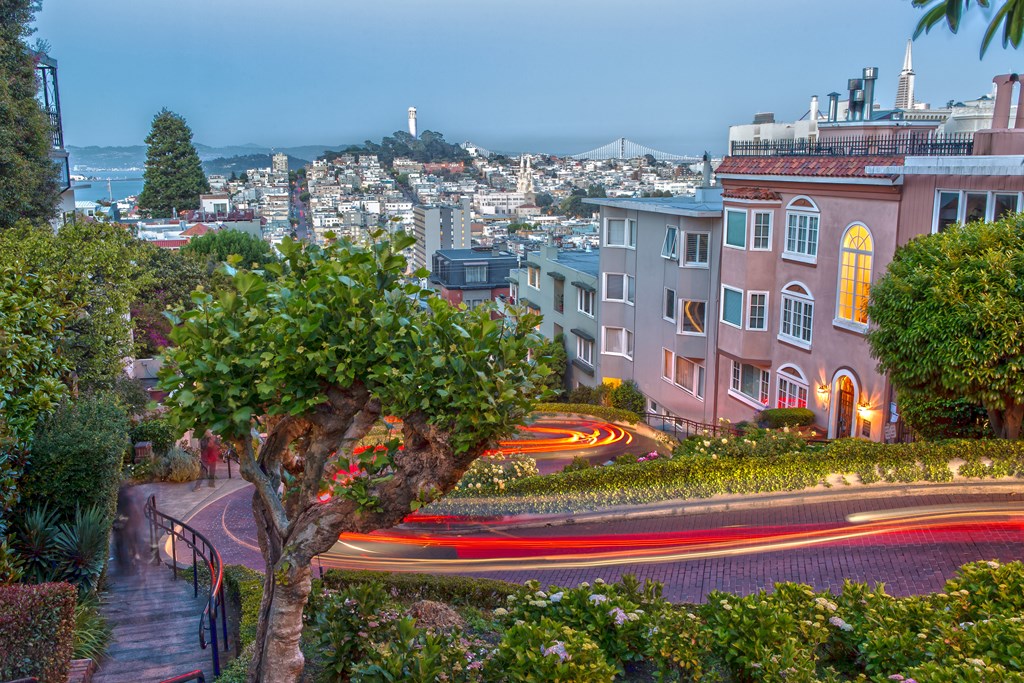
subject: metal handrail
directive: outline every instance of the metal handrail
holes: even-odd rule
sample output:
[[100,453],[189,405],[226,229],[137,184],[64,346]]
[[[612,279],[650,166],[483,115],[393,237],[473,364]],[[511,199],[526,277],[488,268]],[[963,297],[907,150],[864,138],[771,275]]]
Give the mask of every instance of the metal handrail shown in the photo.
[[198,681],[198,683],[205,683],[205,676],[202,670],[197,670],[168,679],[161,681],[161,683],[186,683],[190,681]]
[[178,568],[177,555],[177,540],[183,542],[192,552],[192,567],[194,596],[198,598],[198,560],[203,559],[210,576],[209,596],[199,624],[199,637],[201,649],[206,649],[209,643],[211,650],[214,676],[220,676],[217,623],[220,619],[224,650],[228,652],[229,646],[224,585],[223,564],[220,554],[208,539],[192,527],[158,510],[155,495],[151,495],[145,504],[145,515],[150,524],[150,543],[154,551],[154,563],[161,563],[158,544],[163,533],[170,535],[172,578],[176,581]]
[[[644,416],[646,424],[662,431],[671,432],[678,441],[693,436],[708,436],[712,437],[729,436],[736,436],[740,434],[740,430],[730,424],[722,423],[705,423],[679,417],[648,412]],[[651,423],[652,421],[661,423],[661,427]]]

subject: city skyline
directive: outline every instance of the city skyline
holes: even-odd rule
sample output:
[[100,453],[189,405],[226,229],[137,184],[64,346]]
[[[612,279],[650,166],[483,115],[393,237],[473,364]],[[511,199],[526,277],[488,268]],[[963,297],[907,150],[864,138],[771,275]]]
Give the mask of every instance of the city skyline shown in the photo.
[[[314,0],[282,13],[274,3],[225,1],[211,6],[188,0],[173,7],[132,3],[125,0],[70,4],[47,0],[37,18],[37,37],[47,41],[60,64],[66,139],[71,146],[142,145],[154,114],[164,106],[186,117],[198,142],[216,146],[252,143],[274,146],[353,144],[406,129],[408,107],[419,109],[419,129],[443,132],[449,141],[469,140],[496,150],[580,153],[621,136],[672,153],[724,152],[728,125],[749,122],[757,111],[774,111],[780,121],[804,116],[810,96],[839,90],[866,65],[880,67],[878,98],[883,107],[892,106],[906,41],[922,15],[905,2],[874,0],[816,8],[814,32],[804,32],[800,3],[792,0],[765,12],[762,3],[740,0],[729,7],[650,0],[637,4],[564,2],[552,7],[534,0],[480,4],[454,0],[419,6],[391,0],[368,6],[342,6]],[[940,107],[949,99],[968,99],[987,93],[994,73],[1013,71],[1015,53],[993,48],[983,61],[976,57],[985,15],[973,11],[956,37],[941,28],[913,43],[918,99]],[[768,70],[748,70],[754,44]],[[126,40],[102,40],[101,35],[128,36]],[[166,39],[152,33],[151,26],[161,27]],[[130,39],[144,28],[147,40]]]

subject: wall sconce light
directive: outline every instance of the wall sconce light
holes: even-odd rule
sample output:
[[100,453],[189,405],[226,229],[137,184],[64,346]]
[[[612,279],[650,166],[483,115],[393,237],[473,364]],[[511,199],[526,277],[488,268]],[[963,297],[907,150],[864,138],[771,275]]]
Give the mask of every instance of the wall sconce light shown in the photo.
[[829,393],[830,387],[826,384],[820,384],[817,388],[817,392],[821,398],[827,397]]
[[857,407],[858,414],[862,419],[866,419],[869,416],[871,409],[869,404],[865,402],[860,402]]

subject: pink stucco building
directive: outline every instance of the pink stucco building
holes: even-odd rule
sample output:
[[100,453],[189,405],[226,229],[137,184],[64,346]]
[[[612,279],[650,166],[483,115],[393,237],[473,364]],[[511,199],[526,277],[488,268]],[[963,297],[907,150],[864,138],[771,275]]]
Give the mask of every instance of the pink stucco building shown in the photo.
[[712,411],[715,416],[741,422],[765,406],[807,406],[830,437],[855,436],[887,441],[898,437],[898,398],[884,376],[878,373],[864,336],[870,325],[865,308],[871,286],[884,272],[898,246],[918,236],[942,230],[952,224],[979,219],[991,220],[1024,207],[1024,105],[1010,122],[1011,98],[1024,98],[1016,74],[994,78],[998,90],[992,127],[969,138],[944,139],[934,136],[933,127],[893,118],[885,120],[832,121],[819,124],[819,138],[802,144],[748,143],[725,159],[717,171],[723,205],[716,369]]

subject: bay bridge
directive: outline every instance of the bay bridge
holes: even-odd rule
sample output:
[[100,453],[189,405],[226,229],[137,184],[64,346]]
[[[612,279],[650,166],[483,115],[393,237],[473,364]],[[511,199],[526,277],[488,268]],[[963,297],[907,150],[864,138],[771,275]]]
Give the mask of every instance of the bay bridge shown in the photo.
[[703,157],[678,155],[654,149],[645,145],[620,137],[614,141],[592,150],[571,156],[570,158],[581,160],[585,159],[590,160],[630,159],[642,157],[649,155],[660,161],[677,161],[687,163],[695,163],[701,161]]

